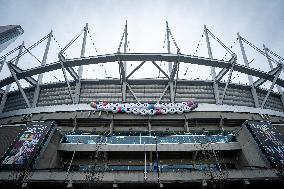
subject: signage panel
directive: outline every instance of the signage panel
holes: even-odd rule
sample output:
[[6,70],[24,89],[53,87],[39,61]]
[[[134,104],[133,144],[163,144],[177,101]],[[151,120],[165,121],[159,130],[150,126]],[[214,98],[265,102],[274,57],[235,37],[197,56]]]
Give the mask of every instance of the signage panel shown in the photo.
[[246,125],[248,129],[261,149],[262,151],[270,162],[279,170],[281,170],[282,175],[283,174],[284,168],[284,137],[272,126],[271,122],[265,121],[256,122],[254,121],[247,121]]
[[18,137],[5,154],[2,159],[2,163],[1,168],[6,169],[22,169],[27,168],[34,159],[44,142],[47,138],[54,125],[52,121],[47,121],[49,122],[31,122],[26,124],[26,128],[20,133]]

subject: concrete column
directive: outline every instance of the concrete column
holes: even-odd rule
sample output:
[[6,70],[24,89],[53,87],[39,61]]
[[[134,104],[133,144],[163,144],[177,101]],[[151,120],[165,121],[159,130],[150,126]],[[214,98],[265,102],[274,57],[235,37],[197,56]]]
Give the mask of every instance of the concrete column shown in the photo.
[[187,132],[188,133],[189,132],[188,121],[189,120],[185,119],[184,129],[186,133]]
[[104,151],[104,157],[105,161],[108,161],[109,155],[108,157],[108,152]]
[[114,129],[114,123],[113,118],[110,123],[110,134],[112,134]]
[[151,135],[152,128],[150,118],[149,116],[148,123],[148,130],[150,137]]

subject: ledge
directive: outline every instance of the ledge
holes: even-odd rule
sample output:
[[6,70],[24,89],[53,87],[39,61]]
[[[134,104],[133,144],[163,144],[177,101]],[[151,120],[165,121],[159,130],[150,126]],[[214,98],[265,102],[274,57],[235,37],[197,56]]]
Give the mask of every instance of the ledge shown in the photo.
[[[210,144],[158,144],[158,151],[185,151],[183,152],[206,150],[241,150],[241,145],[237,142],[233,142],[229,143],[213,143],[209,145]],[[100,151],[123,151],[127,152],[134,151],[156,151],[156,145],[154,144],[146,144],[144,150],[144,144],[101,144],[100,149]],[[98,145],[94,144],[73,144],[63,143],[59,145],[58,150],[61,151],[95,151]]]
[[[271,169],[266,169],[250,170],[245,169],[241,170],[229,170],[221,172],[195,171],[188,171],[172,172],[160,173],[160,180],[162,183],[173,182],[201,182],[204,180],[212,180],[211,173],[216,180],[221,179],[226,179],[227,181],[234,180],[241,180],[245,179],[256,180],[266,180],[280,179],[277,175],[275,170]],[[100,180],[101,183],[157,183],[157,173],[151,172],[147,174],[148,179],[145,181],[143,172],[124,172],[104,172]],[[38,171],[30,173],[29,182],[66,182],[66,172],[52,171]],[[86,183],[86,173],[78,172],[72,172],[67,176],[75,183]],[[5,182],[14,180],[19,174],[11,174],[11,172],[6,171],[4,172],[0,172],[0,181]]]
[[[72,104],[68,105],[61,105],[47,106],[43,106],[32,108],[28,108],[10,111],[8,112],[4,112],[0,114],[0,118],[4,118],[8,117],[24,115],[31,114],[47,113],[60,112],[71,112],[90,111],[94,111],[94,109],[87,104]],[[193,111],[196,112],[224,112],[245,113],[260,114],[264,114],[272,116],[283,117],[284,119],[284,112],[275,111],[275,110],[257,108],[242,106],[223,105],[207,104],[201,104],[203,103],[199,104],[198,108]],[[184,120],[184,116],[191,118],[190,117],[190,111],[189,113],[169,115],[172,118],[177,118],[175,119],[183,118]],[[148,116],[135,116],[132,114],[114,114],[110,113],[107,115],[122,115],[134,117],[138,117],[142,119],[148,119]],[[158,115],[157,116],[153,116],[154,119],[160,117],[165,119],[167,118],[164,118],[169,116]],[[106,116],[106,118],[109,117],[109,120],[110,119],[114,118],[112,116]],[[101,118],[98,115],[97,118]]]

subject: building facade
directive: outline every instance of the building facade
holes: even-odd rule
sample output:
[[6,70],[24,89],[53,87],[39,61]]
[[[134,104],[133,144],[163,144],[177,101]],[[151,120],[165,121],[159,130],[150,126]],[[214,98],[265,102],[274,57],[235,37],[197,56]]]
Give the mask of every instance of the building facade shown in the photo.
[[0,26],[0,53],[5,49],[12,43],[16,40],[16,38],[24,33],[24,31],[20,25],[9,25],[5,26]]
[[[151,53],[117,53],[91,57],[84,57],[86,38],[84,34],[81,58],[65,59],[62,50],[59,54],[59,62],[52,63],[26,70],[18,69],[17,64],[8,63],[12,75],[0,81],[0,87],[8,86],[16,80],[19,90],[14,91],[2,90],[0,122],[1,161],[0,184],[3,188],[141,188],[259,188],[266,187],[283,188],[284,152],[283,136],[284,132],[283,93],[261,88],[260,84],[267,80],[280,87],[284,87],[284,81],[277,76],[282,65],[269,72],[260,71],[236,63],[235,55],[228,61],[197,57],[189,55],[166,53],[155,54]],[[115,79],[83,80],[81,73],[72,71],[72,67],[93,64],[119,62],[121,78]],[[177,78],[178,66],[187,63],[223,68],[214,80],[182,80]],[[169,62],[170,73],[163,79],[129,79],[132,74],[147,61],[152,62],[155,66],[157,61]],[[234,69],[240,72],[261,78],[251,85],[244,85],[219,81],[227,73]],[[51,71],[60,68],[65,76],[68,71],[74,79],[69,81],[66,76],[64,82],[43,84],[40,77],[35,81],[31,76]],[[141,63],[127,76],[124,70],[126,62],[135,61]],[[31,83],[30,87],[22,88],[18,80],[25,79]],[[52,34],[47,35],[47,53]],[[87,24],[84,28],[85,35],[88,31]],[[43,62],[47,58],[44,54]]]

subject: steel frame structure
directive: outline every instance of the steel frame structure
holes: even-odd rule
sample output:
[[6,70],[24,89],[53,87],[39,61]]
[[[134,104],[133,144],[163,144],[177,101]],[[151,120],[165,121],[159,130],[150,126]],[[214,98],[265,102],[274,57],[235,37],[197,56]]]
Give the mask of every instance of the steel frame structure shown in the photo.
[[[119,66],[120,81],[121,85],[122,101],[126,103],[126,91],[129,90],[138,103],[139,100],[132,89],[128,82],[131,76],[145,64],[145,62],[150,62],[164,75],[167,80],[167,84],[162,92],[158,101],[158,104],[169,89],[171,103],[175,101],[175,94],[176,82],[178,78],[179,64],[193,64],[207,66],[211,67],[212,82],[216,104],[222,104],[225,97],[228,86],[230,84],[233,71],[243,73],[248,75],[249,84],[256,108],[263,108],[275,84],[281,96],[282,103],[284,106],[284,99],[283,92],[281,87],[284,87],[284,80],[279,78],[283,66],[280,59],[275,69],[270,61],[275,60],[270,57],[268,53],[268,48],[264,47],[265,52],[271,71],[267,72],[250,68],[243,44],[244,38],[241,37],[239,33],[237,35],[245,65],[237,64],[237,56],[231,50],[231,59],[227,61],[214,59],[212,53],[210,43],[209,34],[215,38],[215,36],[204,25],[204,30],[209,58],[200,57],[182,54],[173,37],[167,21],[166,26],[167,53],[127,53],[128,35],[126,22],[122,38],[117,53],[87,57],[85,57],[86,44],[88,28],[88,24],[86,24],[81,33],[73,38],[58,54],[59,61],[57,62],[46,64],[52,36],[52,31],[38,42],[34,45],[30,47],[23,52],[24,43],[20,46],[18,55],[6,63],[12,75],[0,81],[0,89],[6,86],[6,90],[1,90],[2,95],[2,99],[0,107],[0,112],[2,112],[12,83],[15,81],[28,107],[36,107],[39,96],[42,79],[44,73],[60,69],[62,70],[68,89],[69,94],[73,104],[78,104],[80,95],[82,74],[84,65],[112,63],[118,62]],[[17,66],[20,57],[47,38],[47,43],[41,63],[41,65],[27,70],[23,70]],[[64,58],[64,51],[69,48],[79,37],[84,32],[80,58],[68,59]],[[28,99],[19,81],[20,79],[24,79],[36,88],[35,89],[32,104]],[[256,90],[257,88],[266,81],[271,81],[272,83],[261,105],[260,106]],[[228,76],[223,93],[220,98],[218,86],[221,80],[228,72]],[[142,62],[127,75],[126,70],[127,62],[135,61]],[[169,75],[155,62],[162,61],[168,62]],[[67,75],[66,70],[76,82],[75,91],[72,91]],[[170,37],[172,37],[173,42],[177,50],[177,54],[171,53],[171,46]],[[0,72],[6,59],[5,54],[1,59]],[[215,67],[222,68],[220,72],[216,74]],[[217,41],[227,50],[225,45],[217,38]],[[79,65],[78,73],[72,68]],[[31,77],[36,75],[39,75],[37,81]],[[252,76],[258,77],[258,81],[253,81]],[[120,50],[124,39],[123,50],[122,54]]]

